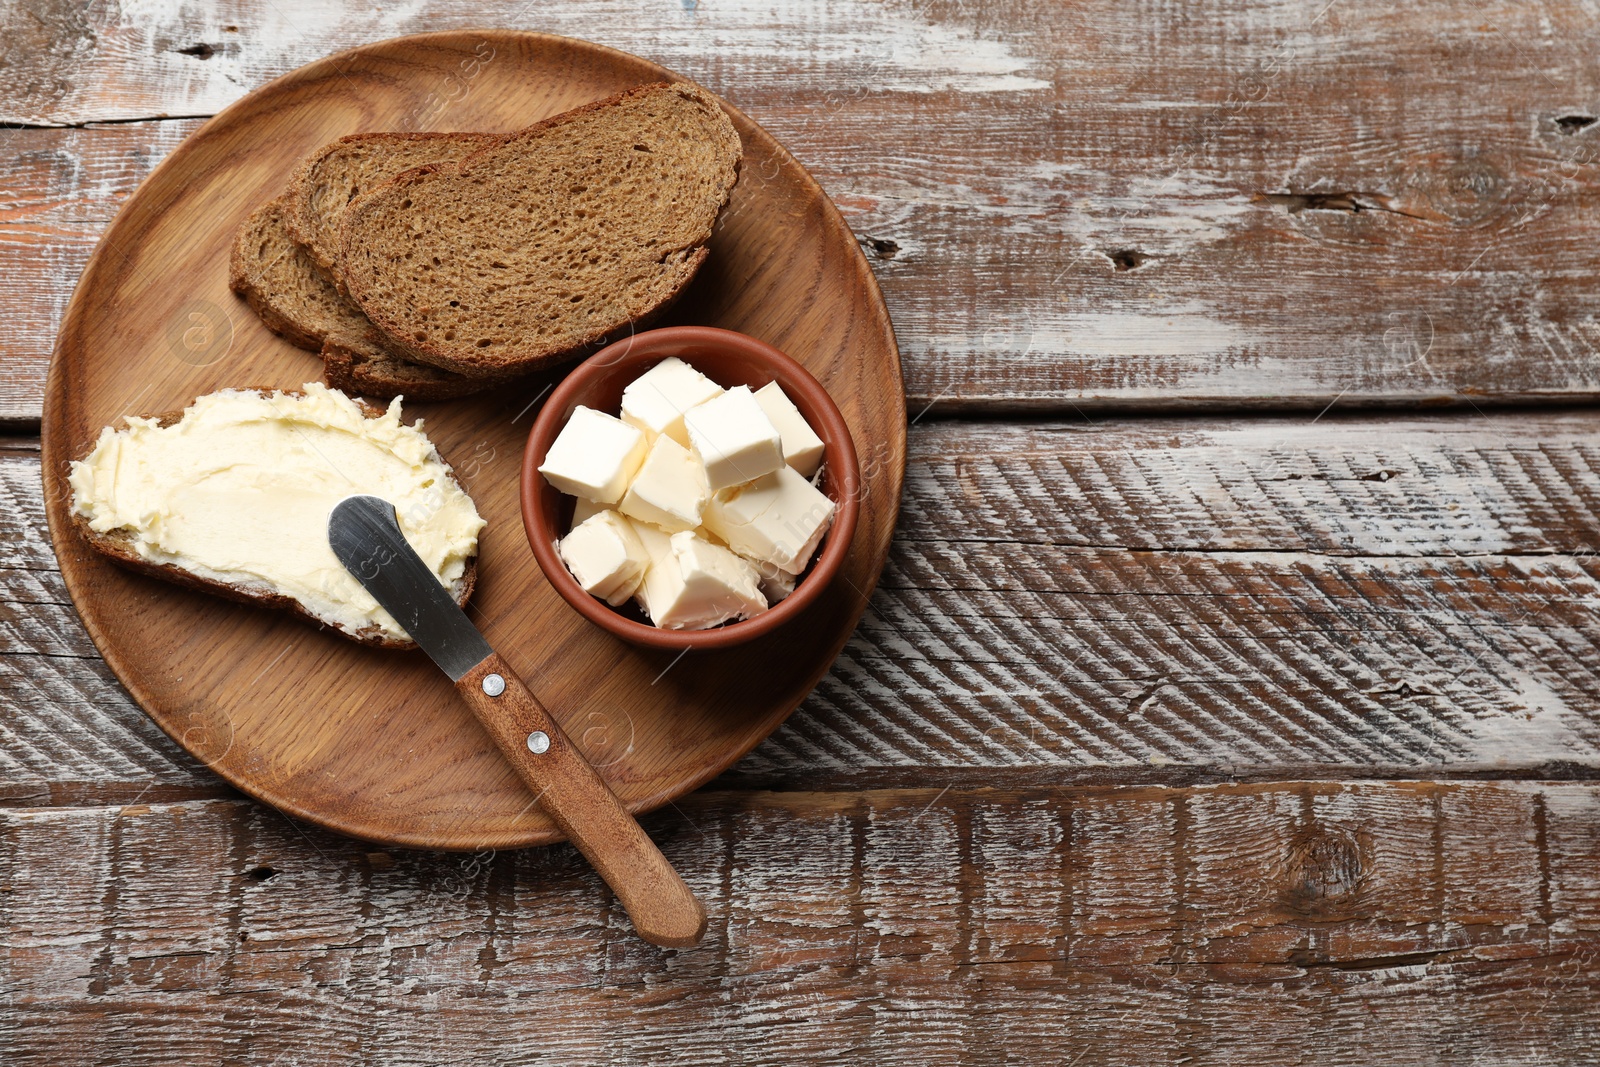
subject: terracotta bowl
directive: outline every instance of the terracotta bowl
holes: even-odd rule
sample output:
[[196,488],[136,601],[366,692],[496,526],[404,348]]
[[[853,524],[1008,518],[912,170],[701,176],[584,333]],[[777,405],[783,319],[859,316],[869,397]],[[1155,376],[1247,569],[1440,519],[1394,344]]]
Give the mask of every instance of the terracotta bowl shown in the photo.
[[[779,350],[748,335],[712,327],[682,326],[646,331],[607,347],[574,368],[546,401],[531,430],[523,458],[520,507],[528,540],[547,580],[564,599],[589,620],[618,637],[640,645],[670,649],[722,649],[765,635],[800,613],[833,580],[849,548],[859,511],[860,477],[855,448],[843,416],[820,383],[803,366]],[[583,590],[559,558],[554,544],[569,530],[575,500],[551,486],[538,471],[550,447],[578,405],[616,415],[624,387],[660,361],[675,355],[727,389],[745,384],[755,389],[776,380],[825,444],[824,473],[820,488],[837,505],[834,521],[792,594],[759,616],[707,630],[671,630],[656,628],[634,603],[615,609]]]

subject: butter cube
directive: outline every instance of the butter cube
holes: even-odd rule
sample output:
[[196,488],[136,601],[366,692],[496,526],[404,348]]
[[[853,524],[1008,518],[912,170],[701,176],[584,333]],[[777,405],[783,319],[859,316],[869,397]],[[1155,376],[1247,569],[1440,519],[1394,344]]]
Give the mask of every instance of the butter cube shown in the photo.
[[603,504],[616,504],[646,456],[648,443],[640,430],[610,415],[579,405],[551,446],[539,470],[550,484],[561,491]]
[[767,602],[760,591],[758,574],[752,566],[727,549],[713,544],[689,530],[672,534],[663,552],[653,558],[638,589],[639,601],[656,626],[667,629],[706,629],[730,621],[747,618],[767,610]]
[[569,529],[575,528],[594,515],[604,511],[612,510],[610,505],[600,504],[581,496],[575,498],[573,515]]
[[689,444],[683,422],[684,412],[720,395],[723,388],[680,359],[670,356],[624,387],[621,405],[622,420],[639,429],[652,439],[664,434],[686,448]]
[[788,575],[796,575],[805,569],[823,535],[831,524],[836,509],[832,501],[792,468],[783,467],[750,483],[715,494],[704,512],[704,525],[739,555],[772,564]]
[[784,462],[808,479],[814,475],[824,456],[825,445],[775,380],[755,392],[754,397],[780,434]]
[[652,563],[667,554],[670,549],[671,534],[645,521],[629,520],[635,533],[644,547]]
[[756,570],[759,576],[758,587],[770,605],[778,603],[794,592],[797,582],[796,575],[784,572],[772,564],[764,561],[746,559]]
[[636,591],[650,562],[650,557],[629,521],[612,510],[602,510],[576,527],[556,545],[559,554],[573,576],[586,591],[615,606],[625,603]]
[[666,435],[656,438],[619,505],[619,510],[629,517],[654,524],[669,532],[691,530],[700,525],[702,512],[710,496],[702,465],[688,450]]
[[739,386],[690,410],[683,418],[693,449],[705,468],[708,484],[712,492],[757,479],[784,466],[781,436],[747,386]]

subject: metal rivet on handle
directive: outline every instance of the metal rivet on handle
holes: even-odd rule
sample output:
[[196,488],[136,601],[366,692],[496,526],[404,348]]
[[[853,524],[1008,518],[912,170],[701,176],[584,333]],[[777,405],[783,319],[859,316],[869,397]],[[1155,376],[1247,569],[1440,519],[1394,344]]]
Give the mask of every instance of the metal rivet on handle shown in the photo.
[[527,747],[533,754],[543,754],[550,748],[550,738],[544,731],[534,731],[528,736]]
[[497,697],[503,693],[506,687],[504,678],[495,672],[485,676],[482,682],[482,690],[491,697]]

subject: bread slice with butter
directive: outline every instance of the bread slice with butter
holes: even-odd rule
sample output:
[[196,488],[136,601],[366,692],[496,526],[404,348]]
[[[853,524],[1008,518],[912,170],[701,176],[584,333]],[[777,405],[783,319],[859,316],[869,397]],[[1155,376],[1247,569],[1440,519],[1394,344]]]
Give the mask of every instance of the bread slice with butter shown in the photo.
[[89,546],[130,570],[233,600],[284,610],[364,645],[413,649],[411,639],[335,558],[326,537],[327,516],[339,499],[361,491],[392,500],[407,538],[458,603],[465,606],[475,586],[478,535],[485,523],[448,465],[418,425],[403,424],[398,400],[383,408],[311,382],[301,390],[229,389],[199,397],[182,411],[126,420],[126,427],[105,429],[90,452],[71,464],[72,522]]
[[390,352],[362,311],[341,294],[333,281],[317,264],[308,250],[295,241],[288,226],[289,198],[286,194],[264,205],[249,216],[236,235],[230,257],[230,287],[242,296],[268,328],[297,346],[321,354],[328,383],[344,391],[385,398],[401,395],[420,401],[452,399],[478,392],[497,384],[495,380],[465,377],[430,365],[416,363]]
[[736,183],[742,152],[739,134],[713,94],[691,84],[658,82],[565,112],[508,136],[454,164],[441,163],[410,170],[354,199],[345,214],[338,270],[346,290],[384,336],[386,346],[415,360],[472,376],[526,372],[564,362],[621,330],[643,326],[679,296],[705,260],[713,228]]

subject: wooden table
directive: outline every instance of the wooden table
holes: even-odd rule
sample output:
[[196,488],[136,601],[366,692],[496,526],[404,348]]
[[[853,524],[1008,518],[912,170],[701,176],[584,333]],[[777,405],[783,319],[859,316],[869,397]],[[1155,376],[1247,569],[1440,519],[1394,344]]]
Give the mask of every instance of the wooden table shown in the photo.
[[[1111,1064],[1579,1063],[1600,1058],[1600,456],[1591,404],[1600,396],[1599,22],[1579,3],[1226,0],[1211,5],[961,0],[458,2],[78,5],[61,0],[0,4],[0,284],[4,310],[0,461],[0,938],[0,1059],[8,1063]],[[36,436],[45,368],[57,322],[91,246],[126,195],[204,117],[269,78],[336,49],[401,33],[475,25],[530,27],[597,40],[665,63],[728,97],[783,140],[831,192],[873,260],[898,327],[913,419],[904,519],[881,590],[835,669],[785,727],[715,784],[646,820],[714,916],[704,948],[676,953],[640,943],[570,847],[478,855],[388,852],[300,825],[232,791],[154,728],[97,657],[63,591],[44,529]]]

